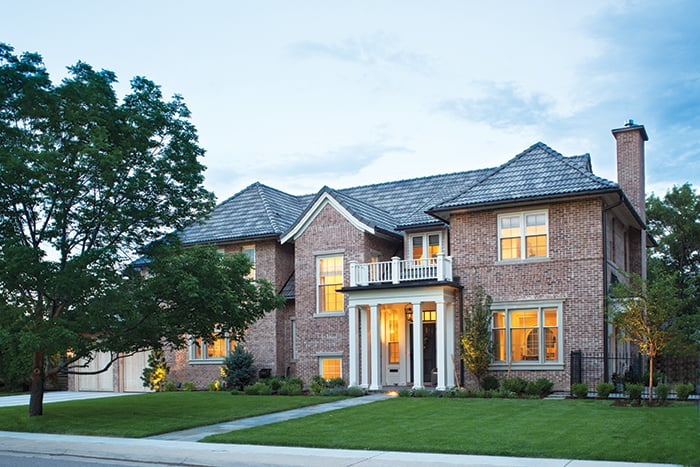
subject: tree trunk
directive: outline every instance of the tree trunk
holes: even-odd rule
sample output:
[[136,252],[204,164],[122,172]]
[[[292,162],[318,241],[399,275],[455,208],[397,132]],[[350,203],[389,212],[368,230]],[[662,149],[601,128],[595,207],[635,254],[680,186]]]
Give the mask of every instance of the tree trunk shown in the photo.
[[653,363],[654,359],[650,357],[649,366],[649,371],[650,375],[649,384],[649,391],[648,400],[650,406],[652,402],[653,382]]
[[31,391],[28,416],[39,416],[43,415],[44,376],[44,352],[34,352],[33,357],[33,368],[31,376]]

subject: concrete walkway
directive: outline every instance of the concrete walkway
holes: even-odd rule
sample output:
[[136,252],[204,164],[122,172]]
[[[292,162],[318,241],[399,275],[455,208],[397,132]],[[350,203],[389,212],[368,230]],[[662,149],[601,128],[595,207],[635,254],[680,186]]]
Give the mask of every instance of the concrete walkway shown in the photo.
[[199,427],[150,437],[150,439],[187,441],[198,441],[210,435],[217,434],[274,423],[285,421],[340,409],[348,407],[352,407],[390,398],[391,396],[384,394],[373,394],[367,396],[352,398],[274,413],[206,426]]
[[[44,403],[63,402],[68,401],[121,396],[133,395],[142,393],[126,393],[104,392],[87,392],[65,391],[51,391],[44,394]],[[0,407],[18,406],[25,405],[29,405],[30,394],[21,394],[23,395],[5,396],[0,397]]]

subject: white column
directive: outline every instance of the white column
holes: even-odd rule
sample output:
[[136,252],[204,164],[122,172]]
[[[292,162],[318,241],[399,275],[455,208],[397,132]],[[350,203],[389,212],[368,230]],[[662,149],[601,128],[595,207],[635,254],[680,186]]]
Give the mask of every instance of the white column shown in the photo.
[[412,303],[413,313],[413,364],[414,368],[413,381],[413,389],[423,389],[423,329],[421,303]]
[[371,338],[371,377],[369,390],[377,390],[381,389],[380,374],[381,365],[380,350],[380,324],[379,319],[380,317],[378,305],[370,305],[370,312]]
[[360,341],[362,361],[361,366],[361,377],[360,386],[366,389],[369,387],[369,368],[370,364],[368,338],[369,340],[368,323],[368,311],[366,306],[360,306]]
[[349,385],[350,387],[359,385],[359,375],[358,334],[357,315],[358,313],[357,306],[351,301],[348,312],[349,326]]
[[436,324],[437,350],[437,384],[436,389],[442,391],[446,389],[446,351],[445,332],[446,324],[445,301],[436,301]]
[[455,341],[454,303],[448,301],[446,304],[445,316],[446,326],[447,371],[446,386],[449,388],[456,386],[455,373],[459,363],[458,356],[454,355]]

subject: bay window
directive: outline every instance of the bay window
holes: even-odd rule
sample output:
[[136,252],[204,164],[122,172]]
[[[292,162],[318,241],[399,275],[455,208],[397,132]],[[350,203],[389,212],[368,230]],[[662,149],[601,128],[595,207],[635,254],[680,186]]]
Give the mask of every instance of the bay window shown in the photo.
[[217,337],[210,343],[206,342],[206,340],[200,337],[194,338],[191,340],[190,351],[190,361],[205,361],[210,360],[214,362],[220,362],[235,350],[236,341],[227,336],[221,337]]
[[560,332],[560,315],[561,305],[552,303],[536,306],[492,307],[493,313],[492,326],[494,349],[494,364],[503,363],[516,365],[533,364],[561,363]]

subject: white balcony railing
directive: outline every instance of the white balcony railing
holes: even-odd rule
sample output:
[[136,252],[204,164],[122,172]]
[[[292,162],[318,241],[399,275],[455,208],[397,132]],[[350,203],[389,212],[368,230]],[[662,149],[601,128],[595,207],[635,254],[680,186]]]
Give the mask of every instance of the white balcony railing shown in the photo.
[[372,284],[385,283],[398,284],[402,282],[426,280],[452,281],[452,258],[440,252],[435,258],[415,260],[402,260],[398,257],[393,257],[389,262],[359,263],[355,261],[350,261],[350,286],[364,286]]

